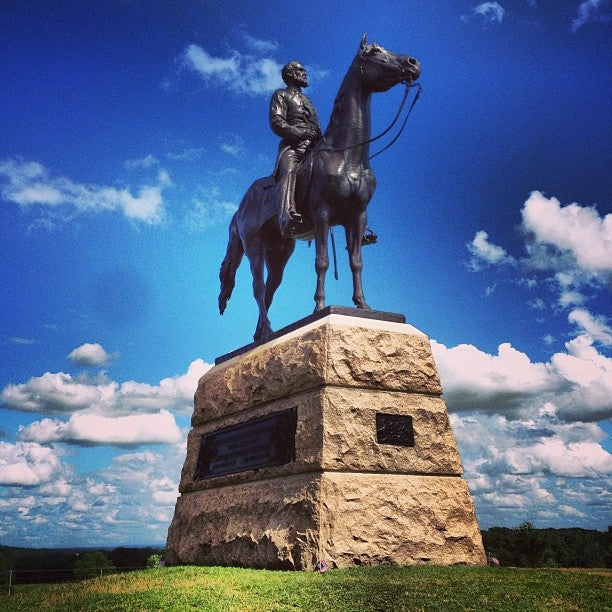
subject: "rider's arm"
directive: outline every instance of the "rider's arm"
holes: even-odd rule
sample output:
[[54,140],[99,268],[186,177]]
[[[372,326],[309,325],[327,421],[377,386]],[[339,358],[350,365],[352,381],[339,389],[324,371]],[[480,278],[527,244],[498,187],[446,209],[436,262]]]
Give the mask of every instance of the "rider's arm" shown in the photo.
[[292,144],[297,144],[300,140],[302,136],[302,130],[295,126],[290,125],[287,121],[287,104],[285,99],[284,90],[277,90],[272,96],[270,107],[270,112],[269,116],[271,129],[280,137],[287,140]]

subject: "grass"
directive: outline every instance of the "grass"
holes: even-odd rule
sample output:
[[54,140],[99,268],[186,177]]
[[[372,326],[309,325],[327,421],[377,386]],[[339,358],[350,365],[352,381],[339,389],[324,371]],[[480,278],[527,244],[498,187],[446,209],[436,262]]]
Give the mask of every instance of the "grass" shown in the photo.
[[612,610],[612,572],[608,570],[523,569],[491,567],[393,567],[387,566],[330,570],[324,574],[213,567],[177,567],[138,571],[60,585],[18,585],[11,596],[0,593],[0,610],[102,610],[147,611],[151,610],[270,611],[304,610],[341,612],[376,611],[444,611],[465,610],[518,612],[523,610],[590,611]]

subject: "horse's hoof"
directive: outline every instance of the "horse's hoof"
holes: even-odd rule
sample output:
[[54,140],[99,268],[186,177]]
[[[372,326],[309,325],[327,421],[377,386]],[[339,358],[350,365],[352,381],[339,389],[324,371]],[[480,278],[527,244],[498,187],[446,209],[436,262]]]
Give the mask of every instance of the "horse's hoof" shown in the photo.
[[356,306],[358,309],[371,310],[373,309],[367,304],[368,303],[362,302],[357,304],[356,305]]
[[324,302],[317,302],[316,307],[315,305],[314,313],[316,313],[324,309],[325,307],[325,306]]
[[256,342],[261,341],[266,341],[272,336],[274,332],[271,328],[268,329],[263,331],[259,331],[255,333],[254,337],[254,341]]

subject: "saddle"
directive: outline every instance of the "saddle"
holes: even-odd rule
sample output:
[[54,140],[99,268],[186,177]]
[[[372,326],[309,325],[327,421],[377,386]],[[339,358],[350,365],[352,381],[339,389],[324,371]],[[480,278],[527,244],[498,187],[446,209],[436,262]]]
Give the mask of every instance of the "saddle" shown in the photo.
[[[296,191],[294,195],[297,212],[302,216],[302,223],[292,235],[297,239],[310,241],[314,239],[314,225],[304,205],[306,193],[300,193],[300,188],[308,188],[312,174],[313,166],[313,152],[316,145],[309,148],[299,163],[296,173]],[[278,173],[278,161],[285,149],[284,147],[279,153],[272,175],[265,178],[262,187],[266,190],[276,187],[276,177]],[[366,246],[376,244],[379,236],[367,227],[362,238],[362,246]],[[274,212],[270,211],[270,216],[276,215],[275,198],[266,198],[270,203],[274,203]]]
[[[312,173],[313,161],[313,152],[314,146],[310,146],[306,151],[303,158],[300,160],[297,171],[297,175],[301,178],[298,180],[309,182]],[[288,145],[280,150],[277,156],[274,169],[271,176],[275,181],[279,170],[279,161],[285,151],[290,148]]]

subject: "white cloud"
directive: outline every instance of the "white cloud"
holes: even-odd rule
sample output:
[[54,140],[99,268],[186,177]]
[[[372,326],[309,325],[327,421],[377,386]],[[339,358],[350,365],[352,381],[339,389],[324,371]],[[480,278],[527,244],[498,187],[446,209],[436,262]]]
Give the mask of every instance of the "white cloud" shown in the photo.
[[257,52],[262,53],[267,53],[276,51],[278,48],[278,43],[271,41],[259,39],[248,35],[244,35],[244,39],[248,47]]
[[[539,289],[553,289],[556,299],[550,305],[554,308],[573,309],[577,313],[583,312],[581,307],[599,291],[604,290],[612,285],[612,213],[601,217],[594,207],[584,207],[575,203],[564,206],[554,197],[549,198],[535,190],[523,204],[521,228],[525,253],[522,257],[514,257],[490,241],[487,232],[483,230],[477,232],[472,242],[467,245],[471,258],[469,265],[475,272],[486,266],[506,267],[506,271],[512,271],[515,277],[513,282],[532,291]],[[546,303],[541,296],[528,300],[542,310]],[[601,334],[595,334],[595,339],[601,342]],[[579,313],[574,323],[578,324]]]
[[0,395],[0,400],[9,408],[51,414],[63,414],[81,411],[106,416],[117,416],[135,413],[156,413],[163,409],[171,409],[176,412],[187,414],[193,409],[193,396],[199,379],[211,366],[200,359],[196,359],[190,365],[185,374],[163,379],[157,386],[131,381],[120,384],[102,377],[98,380],[76,379],[67,373],[46,373],[39,377],[35,377],[24,383],[7,385]]
[[450,349],[434,340],[431,344],[442,381],[446,400],[451,411],[480,411],[514,415],[524,410],[525,403],[541,394],[548,389],[559,387],[560,379],[549,367],[541,363],[532,363],[527,355],[515,349],[508,343],[500,344],[497,355],[490,355],[481,351],[472,345],[462,344]]
[[529,306],[533,309],[538,311],[542,311],[546,310],[546,303],[540,298],[535,298],[529,302]]
[[178,484],[174,482],[167,477],[164,477],[160,479],[153,479],[150,483],[150,487],[153,500],[158,503],[166,505],[174,504],[179,495]]
[[[556,198],[548,198],[538,191],[534,191],[527,200],[522,211],[523,229],[532,234],[536,244],[552,246],[560,251],[572,255],[579,269],[596,274],[601,273],[608,274],[612,273],[612,213],[600,218],[596,209],[583,207],[575,203],[563,207]],[[548,250],[549,259],[551,254]]]
[[501,23],[506,13],[505,9],[497,2],[485,2],[478,5],[474,8],[474,12],[482,16],[489,21],[494,22]]
[[59,470],[60,461],[54,450],[40,445],[36,443],[20,442],[13,444],[5,442],[0,442],[0,485],[33,486],[49,481]]
[[51,176],[49,170],[37,162],[27,162],[15,159],[8,159],[0,162],[0,177],[7,179],[1,190],[2,197],[25,208],[36,205],[45,207],[49,210],[61,207],[77,212],[121,211],[127,218],[151,224],[160,223],[164,216],[162,190],[170,184],[169,175],[164,170],[158,173],[157,184],[141,186],[134,196],[130,188],[118,189],[114,187],[82,184],[76,183],[67,178]]
[[[538,191],[533,191],[522,208],[522,229],[526,238],[525,243],[526,257],[516,259],[506,253],[504,249],[490,242],[488,234],[483,229],[477,232],[472,242],[466,246],[477,262],[492,264],[516,263],[523,271],[549,273],[563,292],[574,292],[579,285],[594,280],[605,282],[612,280],[612,213],[601,217],[594,207],[584,207],[574,203],[563,207],[555,197],[548,198]],[[536,283],[535,279],[530,278],[521,280],[532,286]]]
[[86,489],[89,494],[96,496],[100,496],[106,494],[111,494],[115,492],[116,486],[101,482],[96,482],[92,477],[88,477],[86,481]]
[[[21,487],[8,485],[0,487],[0,512],[2,516],[2,529],[11,541],[38,547],[47,546],[112,546],[131,545],[142,543],[163,545],[178,493],[178,480],[185,453],[185,438],[180,443],[163,445],[158,452],[145,451],[118,455],[105,467],[80,476],[67,464],[62,464],[45,483],[29,489],[33,494],[24,496]],[[53,529],[34,527],[47,524],[53,525]],[[21,441],[17,446],[28,446]]]
[[435,340],[431,343],[442,382],[445,398],[450,410],[454,412],[478,412],[504,415],[512,418],[527,417],[540,414],[543,409],[554,412],[559,418],[569,421],[594,421],[612,416],[612,359],[600,354],[593,345],[593,337],[582,335],[566,344],[567,352],[554,354],[548,363],[533,363],[528,356],[506,343],[499,346],[498,355],[490,355],[471,345],[463,344],[449,349]]
[[562,505],[558,508],[563,514],[567,516],[571,516],[580,518],[584,518],[588,515],[586,513],[582,512],[571,506],[566,505]]
[[513,258],[509,256],[503,248],[489,242],[489,237],[486,231],[480,230],[476,234],[472,242],[467,245],[468,249],[473,255],[471,263],[471,267],[476,270],[480,269],[482,261],[486,264],[501,264],[506,263],[510,264],[514,262]]
[[244,139],[240,135],[234,134],[229,134],[225,136],[221,142],[220,147],[222,151],[232,156],[236,157],[245,152]]
[[186,161],[190,162],[200,160],[202,159],[206,152],[206,149],[200,147],[198,148],[192,148],[186,149],[180,152],[170,152],[166,154],[167,158],[174,161]]
[[557,353],[552,356],[551,363],[562,376],[568,380],[579,385],[587,387],[600,380],[608,378],[612,375],[612,360],[598,352],[592,345],[592,338],[586,335],[582,335],[566,343],[567,353]]
[[152,452],[147,450],[145,451],[127,454],[122,455],[115,458],[114,462],[119,465],[123,463],[131,463],[138,462],[139,464],[150,465],[154,464],[156,460],[156,454]]
[[72,360],[75,363],[82,366],[98,366],[105,365],[110,360],[110,356],[99,343],[85,343],[69,353],[68,358]]
[[480,487],[494,489],[493,479],[503,478],[507,489],[516,490],[509,483],[522,483],[525,477],[541,477],[553,475],[562,478],[602,478],[612,475],[612,457],[599,443],[608,437],[597,423],[560,423],[551,414],[543,414],[531,418],[512,420],[497,415],[451,414],[450,418],[453,430],[462,448],[462,456],[467,471],[477,474]]
[[186,221],[189,227],[196,231],[202,230],[222,221],[225,222],[235,213],[238,207],[235,203],[222,197],[221,192],[217,187],[199,187],[192,203],[192,208],[186,217]]
[[173,416],[165,409],[156,414],[138,414],[110,418],[92,414],[73,414],[67,422],[57,420],[43,419],[24,427],[20,427],[18,436],[19,440],[45,444],[59,442],[83,445],[97,445],[104,444],[120,446],[131,446],[160,443],[171,444],[179,441],[183,438]]
[[466,478],[474,499],[481,527],[485,528],[494,525],[514,526],[526,520],[558,527],[574,525],[575,517],[585,517],[580,526],[592,525],[596,528],[606,525],[611,499],[609,488],[612,471],[612,456],[598,443],[608,437],[596,423],[559,423],[552,413],[544,413],[532,418],[513,420],[498,415],[451,414],[450,418],[464,465]]
[[496,23],[500,24],[503,20],[506,14],[506,11],[499,2],[494,1],[492,2],[483,2],[474,7],[471,14],[467,16],[463,16],[461,20],[466,21],[471,18],[478,16],[482,17],[485,22]]
[[605,346],[612,346],[612,330],[607,324],[604,317],[593,315],[585,309],[575,309],[569,313],[568,320],[576,325],[580,330],[584,330],[592,339],[599,342]]
[[35,344],[35,340],[29,338],[19,337],[12,337],[8,339],[10,340],[9,341],[14,344],[23,346],[27,346]]
[[559,296],[558,305],[563,308],[567,308],[575,306],[580,306],[584,304],[586,300],[586,298],[583,294],[578,291],[570,291],[562,290]]
[[160,163],[158,159],[152,155],[147,155],[146,157],[138,159],[128,160],[124,164],[126,168],[130,170],[140,168],[149,168],[160,165]]
[[254,95],[267,95],[283,85],[280,74],[282,66],[273,59],[266,57],[262,58],[249,55],[244,55],[235,50],[231,51],[228,57],[222,58],[212,56],[198,45],[192,44],[185,50],[183,58],[187,67],[196,72],[209,84],[224,87],[236,93]]
[[523,447],[508,449],[498,456],[498,460],[503,460],[510,473],[521,474],[542,473],[568,477],[584,477],[597,478],[601,476],[612,474],[612,456],[608,453],[597,443],[585,441],[567,444],[559,438],[553,438],[543,440],[527,449]]
[[0,395],[0,399],[6,407],[20,410],[47,413],[53,414],[71,412],[88,408],[105,407],[112,405],[112,399],[117,392],[118,383],[110,382],[103,384],[90,384],[77,381],[69,374],[61,372],[57,373],[47,372],[41,376],[32,378],[26,383],[7,385]]
[[[37,488],[37,494],[52,498],[59,503],[64,499],[72,495],[73,493],[73,486],[67,481],[65,477],[60,477],[60,478],[42,485]],[[19,444],[26,444],[22,442]]]
[[579,5],[577,15],[572,22],[571,29],[574,33],[583,26],[588,23],[606,22],[611,18],[602,11],[605,9],[606,0],[586,0]]

